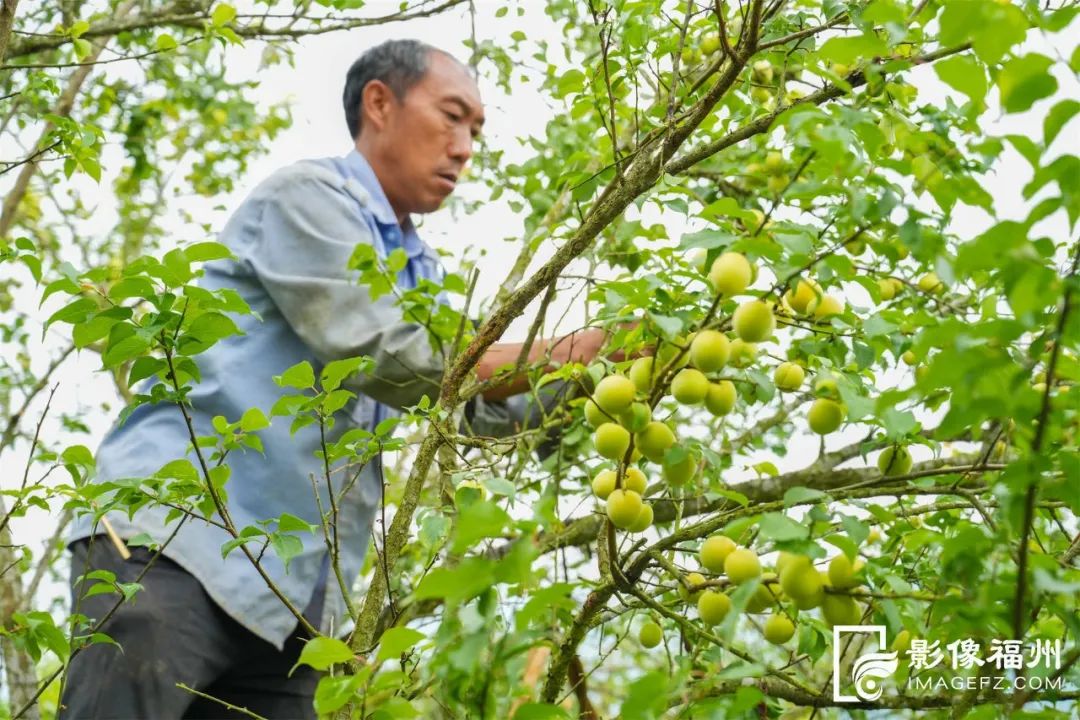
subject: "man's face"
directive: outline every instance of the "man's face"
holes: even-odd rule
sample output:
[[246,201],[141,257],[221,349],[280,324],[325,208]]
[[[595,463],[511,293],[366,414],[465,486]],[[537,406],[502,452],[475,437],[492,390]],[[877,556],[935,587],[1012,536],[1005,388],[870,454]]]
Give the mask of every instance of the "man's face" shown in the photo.
[[[373,113],[364,119],[361,135],[361,147],[369,148],[376,157],[365,154],[373,165],[389,201],[399,217],[412,213],[424,213],[436,210],[454,189],[457,180],[472,154],[472,144],[485,120],[478,89],[464,67],[442,53],[434,52],[430,54],[427,74],[408,91],[400,105],[392,96],[374,104],[365,97],[365,109]],[[391,91],[369,87],[364,91],[373,90],[380,96]]]

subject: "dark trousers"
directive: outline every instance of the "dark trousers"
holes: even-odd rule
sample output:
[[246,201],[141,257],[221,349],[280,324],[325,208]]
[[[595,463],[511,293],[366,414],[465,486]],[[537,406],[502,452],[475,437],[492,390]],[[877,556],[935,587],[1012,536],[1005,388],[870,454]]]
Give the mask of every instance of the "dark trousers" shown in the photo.
[[[141,579],[142,588],[132,602],[124,603],[100,629],[121,646],[106,643],[90,645],[71,660],[59,714],[59,720],[166,720],[188,718],[239,718],[250,717],[178,687],[179,683],[271,719],[316,719],[312,700],[321,673],[304,665],[288,676],[309,636],[298,626],[281,651],[239,624],[213,601],[196,578],[162,555]],[[124,561],[105,535],[96,537],[90,550],[88,539],[72,543],[72,609],[76,598],[75,577],[96,568],[114,572],[118,583],[133,582],[153,554],[142,547],[133,547],[131,559]],[[78,612],[97,621],[121,598],[116,592],[82,599]],[[309,621],[322,615],[322,592],[317,592],[304,614]],[[89,581],[78,588],[80,595],[98,581]]]

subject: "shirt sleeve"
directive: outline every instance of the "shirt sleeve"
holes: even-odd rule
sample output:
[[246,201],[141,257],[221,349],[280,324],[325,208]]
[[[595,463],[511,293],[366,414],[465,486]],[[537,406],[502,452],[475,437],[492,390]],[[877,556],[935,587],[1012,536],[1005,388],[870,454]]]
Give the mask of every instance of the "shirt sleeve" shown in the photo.
[[359,283],[359,273],[347,267],[357,243],[374,243],[371,231],[358,210],[360,199],[346,191],[344,179],[329,169],[299,162],[267,180],[258,232],[246,260],[290,326],[322,363],[363,354],[374,359],[375,368],[371,373],[355,375],[344,384],[382,403],[400,409],[417,403],[425,395],[436,399],[444,370],[443,355],[433,349],[425,327],[404,320],[390,293],[373,301],[365,284]]

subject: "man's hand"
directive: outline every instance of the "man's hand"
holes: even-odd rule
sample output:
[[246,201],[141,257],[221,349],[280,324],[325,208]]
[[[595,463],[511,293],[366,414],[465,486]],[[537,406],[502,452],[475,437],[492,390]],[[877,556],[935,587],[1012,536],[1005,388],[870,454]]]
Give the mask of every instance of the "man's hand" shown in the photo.
[[[534,342],[527,357],[526,364],[531,365],[546,357],[553,363],[563,365],[569,362],[589,364],[600,355],[610,336],[603,328],[586,328],[554,339],[538,340]],[[481,381],[488,380],[496,376],[499,370],[518,361],[523,348],[522,343],[498,343],[490,347],[477,366],[477,373]],[[501,400],[528,390],[528,381],[525,373],[517,374],[507,374],[502,382],[485,390],[482,396],[489,400]],[[616,362],[626,359],[626,353],[621,349],[617,349],[606,356]],[[634,353],[634,357],[652,354],[654,349],[650,347]],[[629,330],[636,326],[637,322],[622,324]]]
[[549,342],[551,359],[562,364],[569,362],[589,363],[597,357],[609,338],[608,333],[600,328],[586,328],[561,337]]

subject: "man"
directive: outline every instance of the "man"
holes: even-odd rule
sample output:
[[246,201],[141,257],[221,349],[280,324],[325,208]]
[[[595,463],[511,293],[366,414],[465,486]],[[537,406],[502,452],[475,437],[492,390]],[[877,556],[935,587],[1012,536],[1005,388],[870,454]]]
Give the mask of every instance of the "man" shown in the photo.
[[[210,420],[218,414],[233,422],[250,406],[268,410],[283,392],[271,378],[305,359],[318,371],[328,361],[365,354],[375,359],[375,372],[352,377],[347,384],[359,397],[340,413],[330,440],[351,427],[369,427],[426,395],[435,399],[444,368],[423,327],[403,321],[391,295],[374,301],[346,265],[357,243],[370,243],[381,257],[400,247],[409,259],[397,278],[401,289],[440,274],[438,258],[418,237],[410,215],[435,211],[454,189],[484,120],[478,89],[468,70],[448,54],[415,41],[390,41],[369,50],[349,69],[344,94],[345,116],[355,149],[343,157],[299,162],[275,172],[252,192],[230,219],[220,236],[238,259],[208,264],[202,284],[208,288],[234,287],[258,315],[236,319],[244,334],[223,341],[198,357],[202,380],[189,395],[196,434],[213,435]],[[107,520],[121,539],[148,533],[163,552],[140,580],[145,589],[118,609],[100,629],[121,645],[95,644],[72,659],[63,694],[61,718],[118,718],[245,717],[180,687],[178,683],[269,718],[314,717],[312,699],[319,675],[306,666],[288,676],[308,635],[241,550],[221,558],[221,546],[231,538],[215,518],[166,523],[169,507],[147,506],[133,516],[111,513]],[[228,508],[237,529],[286,513],[320,524],[310,477],[318,477],[324,507],[328,507],[318,427],[308,426],[291,435],[289,418],[278,418],[259,434],[266,452],[229,453]],[[174,404],[142,405],[107,435],[98,452],[98,480],[148,477],[185,452],[190,440],[184,417]],[[330,568],[323,536],[300,533],[303,549],[286,568],[271,551],[262,556],[261,566],[278,590],[319,632],[341,634],[346,616],[342,591]],[[117,594],[81,597],[92,583],[75,585],[76,577],[97,567],[115,572],[118,582],[133,582],[154,553],[138,545],[126,561],[87,516],[71,530],[73,611],[101,619],[116,602]],[[340,496],[337,528],[343,574],[348,583],[358,576],[382,490],[377,463],[368,463],[348,496]],[[523,418],[525,378],[513,377],[489,390],[468,409],[483,432],[505,431]],[[588,362],[605,340],[602,331],[585,331],[570,339],[537,342],[529,357]],[[476,369],[482,379],[518,359],[521,346],[494,345]]]

